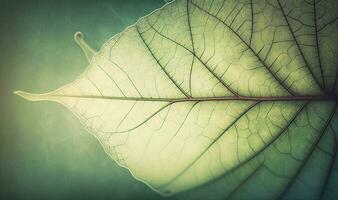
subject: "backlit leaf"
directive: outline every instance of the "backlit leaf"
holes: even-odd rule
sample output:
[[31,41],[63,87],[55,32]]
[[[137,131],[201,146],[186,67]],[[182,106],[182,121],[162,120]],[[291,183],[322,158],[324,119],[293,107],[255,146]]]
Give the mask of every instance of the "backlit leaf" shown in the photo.
[[105,43],[99,52],[94,54],[83,41],[82,35],[76,34],[77,40],[86,50],[91,65],[76,80],[52,92],[37,95],[18,91],[18,95],[32,101],[47,100],[61,103],[76,115],[82,123],[101,143],[107,154],[122,166],[128,168],[134,176],[161,194],[170,195],[196,188],[197,192],[206,191],[218,193],[213,198],[264,199],[281,198],[292,199],[302,192],[304,199],[331,198],[338,194],[334,187],[337,183],[336,161],[338,120],[337,107],[338,39],[338,2],[334,0],[305,1],[301,0],[177,0],[169,3],[145,17]]

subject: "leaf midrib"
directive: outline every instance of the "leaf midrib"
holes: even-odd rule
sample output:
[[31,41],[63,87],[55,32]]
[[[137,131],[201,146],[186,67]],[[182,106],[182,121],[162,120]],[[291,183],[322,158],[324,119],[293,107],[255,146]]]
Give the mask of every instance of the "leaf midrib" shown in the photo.
[[231,100],[246,101],[333,101],[338,102],[338,95],[317,95],[295,96],[270,96],[272,97],[265,96],[261,97],[239,96],[231,96],[209,97],[201,97],[179,98],[168,98],[134,97],[122,97],[114,96],[92,95],[66,95],[52,94],[48,94],[45,96],[54,97],[63,97],[76,98],[97,99],[120,100],[139,101],[162,102],[171,102],[171,103],[199,101],[227,101]]

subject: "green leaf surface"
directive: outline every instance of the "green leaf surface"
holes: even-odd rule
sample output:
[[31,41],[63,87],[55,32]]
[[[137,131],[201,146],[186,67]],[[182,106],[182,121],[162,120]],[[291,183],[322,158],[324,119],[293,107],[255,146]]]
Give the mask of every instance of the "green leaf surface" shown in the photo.
[[31,101],[49,100],[60,103],[67,107],[101,143],[107,154],[122,166],[128,168],[134,177],[144,182],[156,191],[164,195],[172,195],[195,188],[198,194],[206,190],[215,195],[206,197],[201,194],[199,198],[269,199],[276,198],[295,199],[301,190],[308,199],[337,197],[338,193],[334,190],[337,180],[336,163],[338,120],[337,107],[338,41],[338,2],[334,0],[305,1],[249,0],[245,1],[217,0],[177,0],[169,3],[143,18],[106,42],[97,54],[84,42],[81,34],[76,34],[77,42],[83,47],[90,62],[89,67],[76,80],[52,92],[37,95],[19,91],[15,93]]

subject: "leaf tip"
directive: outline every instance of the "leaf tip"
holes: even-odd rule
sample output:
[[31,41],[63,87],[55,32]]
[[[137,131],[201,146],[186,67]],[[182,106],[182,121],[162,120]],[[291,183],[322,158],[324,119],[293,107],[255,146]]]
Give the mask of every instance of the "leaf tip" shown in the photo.
[[90,62],[92,58],[96,53],[96,51],[86,42],[84,38],[84,34],[83,33],[78,31],[74,35],[74,39],[75,41],[80,47],[84,53],[88,61],[89,62]]
[[78,42],[82,39],[83,39],[83,33],[79,31],[75,33],[74,35],[74,39],[77,43]]
[[13,92],[14,94],[19,96],[27,100],[32,101],[39,101],[46,100],[46,95],[42,94],[34,94],[18,90]]

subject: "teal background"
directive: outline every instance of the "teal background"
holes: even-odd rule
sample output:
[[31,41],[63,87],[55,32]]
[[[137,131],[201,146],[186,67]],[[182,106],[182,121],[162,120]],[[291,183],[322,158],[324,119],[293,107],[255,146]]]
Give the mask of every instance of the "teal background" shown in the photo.
[[112,36],[134,23],[140,17],[163,5],[166,1],[156,0],[106,0],[102,1],[88,0],[83,1],[57,0],[29,0],[25,1],[9,0],[0,0],[0,110],[1,114],[0,121],[0,199],[159,199],[164,198],[154,192],[144,184],[134,179],[128,171],[120,167],[106,155],[96,139],[88,133],[84,129],[77,119],[67,110],[63,106],[48,102],[28,102],[12,93],[16,90],[23,90],[35,93],[46,92],[57,88],[75,79],[87,67],[87,61],[80,49],[73,40],[73,34],[77,31],[82,31],[90,44],[97,49]]
[[54,200],[93,199],[97,200],[106,199],[145,199],[149,200],[160,199],[170,200],[177,199],[195,199],[197,195],[200,199],[216,196],[218,191],[212,184],[202,190],[191,191],[171,197],[162,197],[143,183],[134,179],[128,170],[120,167],[105,153],[97,140],[87,132],[74,115],[63,106],[52,102],[29,102],[13,94],[14,90],[22,90],[34,93],[41,93],[53,90],[72,81],[85,70],[88,64],[86,58],[73,39],[74,33],[78,31],[83,32],[88,43],[97,50],[111,37],[136,22],[139,17],[146,15],[165,4],[165,0],[0,0],[0,200],[23,199],[49,199]]

